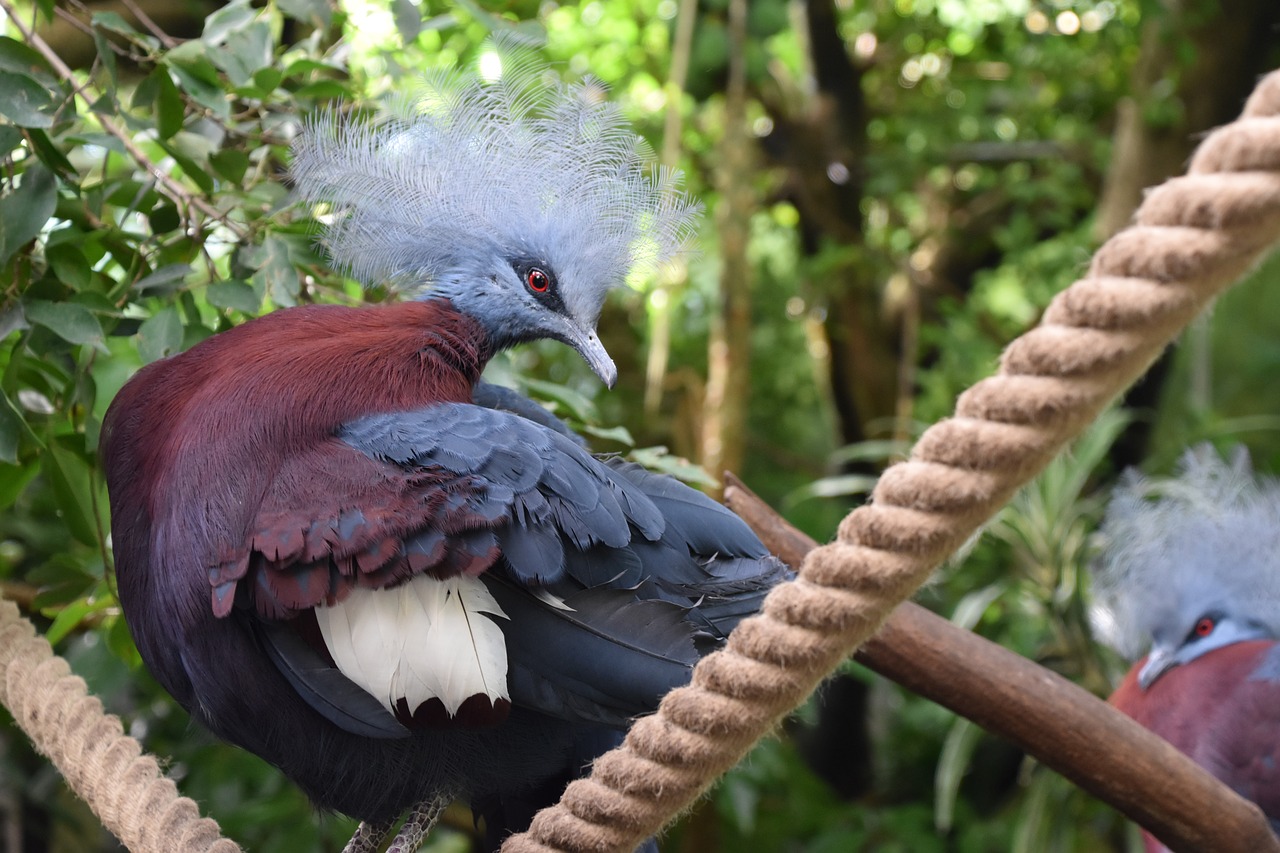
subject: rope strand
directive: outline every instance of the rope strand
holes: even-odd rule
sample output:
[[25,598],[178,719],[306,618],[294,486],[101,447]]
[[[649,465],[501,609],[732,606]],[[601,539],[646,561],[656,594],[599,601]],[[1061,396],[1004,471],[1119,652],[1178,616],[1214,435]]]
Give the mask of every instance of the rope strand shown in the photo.
[[65,660],[54,655],[51,647],[11,601],[0,601],[0,702],[7,706],[37,749],[54,763],[74,792],[89,804],[107,829],[135,853],[237,853],[239,846],[221,837],[217,822],[200,816],[196,803],[178,794],[175,784],[163,776],[155,759],[143,753],[138,741],[124,733],[119,717],[105,713],[99,699],[88,695],[84,680],[72,674]]

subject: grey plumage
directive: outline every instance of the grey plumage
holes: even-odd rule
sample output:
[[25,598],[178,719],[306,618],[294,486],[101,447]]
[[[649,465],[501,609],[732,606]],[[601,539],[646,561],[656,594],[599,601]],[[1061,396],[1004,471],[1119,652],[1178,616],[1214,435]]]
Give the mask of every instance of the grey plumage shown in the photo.
[[1111,500],[1099,536],[1100,554],[1093,567],[1094,623],[1098,636],[1128,658],[1137,658],[1150,645],[1175,648],[1183,642],[1200,617],[1211,612],[1265,635],[1280,636],[1280,485],[1273,479],[1252,476],[1248,455],[1242,447],[1226,462],[1208,444],[1186,452],[1176,478],[1153,478],[1127,471]]
[[414,107],[367,124],[329,114],[308,123],[294,143],[292,177],[302,198],[331,204],[333,217],[323,241],[335,263],[368,284],[385,283],[410,290],[467,287],[456,277],[486,254],[543,259],[553,266],[575,315],[592,315],[608,289],[623,284],[632,272],[657,266],[685,248],[693,233],[701,208],[678,190],[679,174],[647,170],[644,146],[598,81],[564,84],[540,63],[507,46],[501,48],[502,74],[494,80],[451,72],[431,75]]

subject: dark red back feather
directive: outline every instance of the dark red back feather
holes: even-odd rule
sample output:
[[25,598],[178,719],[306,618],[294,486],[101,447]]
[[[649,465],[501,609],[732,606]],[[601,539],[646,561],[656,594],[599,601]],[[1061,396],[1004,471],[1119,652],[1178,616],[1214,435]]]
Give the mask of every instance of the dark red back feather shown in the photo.
[[[392,565],[407,518],[431,519],[442,529],[458,529],[475,522],[460,511],[442,509],[442,499],[423,505],[423,494],[440,491],[429,476],[382,466],[333,437],[339,426],[357,417],[449,401],[466,402],[489,354],[480,326],[441,300],[366,307],[310,306],[279,311],[205,340],[187,352],[145,367],[120,393],[107,413],[102,449],[113,505],[113,539],[117,552],[121,597],[155,595],[181,613],[210,603],[219,617],[231,610],[236,582],[243,578],[255,551],[267,562],[298,563],[296,571],[279,575],[270,595],[256,596],[267,616],[312,605],[341,593],[362,570],[368,584],[381,587],[412,568]],[[153,560],[158,571],[141,568]]]

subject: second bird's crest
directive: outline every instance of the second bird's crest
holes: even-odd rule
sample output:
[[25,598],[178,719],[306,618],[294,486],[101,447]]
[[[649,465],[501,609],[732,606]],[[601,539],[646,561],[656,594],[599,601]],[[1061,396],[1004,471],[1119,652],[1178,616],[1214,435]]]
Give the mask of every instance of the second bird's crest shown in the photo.
[[1239,448],[1227,462],[1207,443],[1188,451],[1182,458],[1178,478],[1149,478],[1134,471],[1126,472],[1115,492],[1100,531],[1101,555],[1093,566],[1094,622],[1100,638],[1129,658],[1136,658],[1162,623],[1188,624],[1220,602],[1229,602],[1234,616],[1280,631],[1280,481],[1252,475],[1248,454]]

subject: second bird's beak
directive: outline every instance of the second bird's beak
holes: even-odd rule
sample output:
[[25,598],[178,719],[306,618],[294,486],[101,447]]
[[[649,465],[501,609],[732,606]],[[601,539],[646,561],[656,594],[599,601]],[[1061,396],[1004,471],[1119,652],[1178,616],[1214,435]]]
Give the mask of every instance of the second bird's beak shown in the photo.
[[617,367],[601,343],[594,329],[583,330],[575,328],[574,333],[568,342],[584,359],[593,371],[603,381],[607,388],[612,388],[617,381]]
[[1145,691],[1165,672],[1177,665],[1174,652],[1163,649],[1153,649],[1149,654],[1145,663],[1139,671],[1137,678],[1139,686]]

